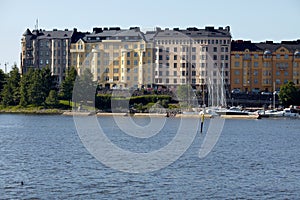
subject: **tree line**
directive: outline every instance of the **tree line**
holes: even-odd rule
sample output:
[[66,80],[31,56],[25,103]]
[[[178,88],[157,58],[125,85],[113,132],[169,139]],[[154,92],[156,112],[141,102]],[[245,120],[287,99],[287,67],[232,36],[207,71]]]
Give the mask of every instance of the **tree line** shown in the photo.
[[59,104],[59,99],[63,99],[71,101],[74,82],[77,76],[76,68],[70,68],[67,72],[65,79],[60,86],[58,86],[49,68],[38,69],[34,70],[30,70],[25,74],[21,76],[18,68],[15,65],[10,72],[6,75],[0,68],[0,102],[2,107],[15,106],[26,107],[31,105],[36,107],[41,106],[49,108],[50,107],[57,107]]
[[[96,107],[100,109],[106,108],[110,108],[110,101],[111,96],[107,97],[107,95],[97,95],[97,84],[93,80],[93,75],[89,69],[85,69],[80,77],[77,74],[76,68],[72,67],[67,70],[65,79],[58,86],[49,68],[30,70],[25,74],[21,76],[18,68],[15,65],[7,75],[0,68],[0,103],[2,107],[17,106],[23,107],[32,106],[38,107],[42,106],[46,108],[59,107],[59,100],[67,100],[71,107],[71,101],[83,103],[87,105],[89,102],[94,101]],[[293,105],[300,105],[300,90],[296,87],[294,83],[291,81],[281,86],[279,97],[282,105],[286,107]],[[147,100],[147,102],[143,96],[139,98],[130,100],[130,104],[141,104],[140,99],[144,103],[152,103],[157,101],[157,96],[155,100]],[[192,96],[187,93],[188,89],[182,85],[177,92],[178,97]],[[75,81],[76,79],[76,87],[74,87]],[[170,98],[167,102],[171,102]],[[75,95],[73,96],[73,90]]]

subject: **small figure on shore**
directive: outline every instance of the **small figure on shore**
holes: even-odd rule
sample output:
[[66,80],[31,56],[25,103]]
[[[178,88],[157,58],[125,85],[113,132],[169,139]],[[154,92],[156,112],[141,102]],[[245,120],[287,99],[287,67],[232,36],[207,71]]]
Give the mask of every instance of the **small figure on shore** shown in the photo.
[[25,185],[24,184],[23,180],[22,182],[21,180],[21,186]]

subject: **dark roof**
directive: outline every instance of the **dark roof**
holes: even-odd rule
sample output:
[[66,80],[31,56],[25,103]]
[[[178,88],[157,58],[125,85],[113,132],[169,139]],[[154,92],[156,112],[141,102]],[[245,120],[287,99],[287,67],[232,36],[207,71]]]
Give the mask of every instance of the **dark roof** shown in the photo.
[[212,37],[230,37],[231,39],[230,28],[228,27],[227,26],[224,30],[221,26],[219,29],[215,29],[214,27],[206,27],[203,29],[199,29],[195,27],[191,27],[186,29],[173,28],[173,30],[168,29],[168,28],[164,30],[157,29],[158,33],[155,37],[155,39],[162,39],[175,37],[178,38],[182,37],[183,38],[190,37],[188,38],[193,38]]
[[291,52],[295,52],[296,50],[300,50],[300,40],[294,41],[284,41],[280,43],[273,43],[272,41],[268,41],[259,43],[253,43],[250,41],[246,41],[239,40],[235,41],[232,41],[231,46],[231,51],[244,51],[247,49],[249,49],[249,51],[263,51],[268,50],[272,52],[276,51],[279,48],[283,47],[287,49]]
[[32,35],[31,31],[28,29],[24,32],[23,36],[25,36]]
[[112,40],[131,41],[138,41],[142,40],[146,41],[146,39],[144,33],[140,31],[141,30],[137,27],[133,27],[129,29],[121,29],[117,27],[112,27],[114,28],[99,28],[95,29],[94,27],[94,31],[91,33],[85,34],[85,35],[82,39],[87,42],[98,42],[104,40]]

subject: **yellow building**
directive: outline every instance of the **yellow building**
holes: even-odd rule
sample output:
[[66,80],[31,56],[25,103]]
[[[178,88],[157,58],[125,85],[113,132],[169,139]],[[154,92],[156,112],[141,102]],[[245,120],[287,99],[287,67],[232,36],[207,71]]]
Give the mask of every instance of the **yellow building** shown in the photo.
[[100,28],[94,28],[92,33],[88,33],[73,42],[70,49],[72,66],[76,66],[79,76],[85,68],[89,68],[94,76],[94,80],[104,87],[111,88],[130,88],[132,87],[137,88],[148,87],[152,84],[153,74],[152,66],[153,60],[153,47],[151,43],[147,43],[144,35],[137,26],[125,31],[117,27],[115,28],[104,28],[103,30]]
[[280,86],[289,81],[293,81],[297,87],[300,87],[300,41],[284,41],[280,43],[273,43],[271,40],[264,43],[251,43],[251,41],[240,41],[232,41],[231,46],[231,67],[230,71],[231,77],[231,89],[239,89],[246,92],[249,91],[256,92],[261,91],[272,92],[280,89]]

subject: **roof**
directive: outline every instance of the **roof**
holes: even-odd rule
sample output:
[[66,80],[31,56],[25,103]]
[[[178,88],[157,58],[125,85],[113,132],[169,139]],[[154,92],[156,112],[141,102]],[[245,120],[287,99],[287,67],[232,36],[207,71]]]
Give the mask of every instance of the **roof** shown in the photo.
[[82,39],[87,42],[97,42],[105,40],[112,40],[131,41],[138,41],[142,40],[146,41],[146,39],[143,32],[142,33],[138,27],[134,27],[134,28],[127,29],[123,29],[123,30],[115,28],[113,29],[105,29],[103,30],[99,28],[100,31],[95,32],[86,34]]
[[283,41],[280,43],[273,43],[272,41],[268,41],[259,43],[253,43],[250,41],[245,41],[239,40],[237,41],[232,41],[231,46],[231,51],[244,51],[247,49],[249,49],[249,51],[263,51],[268,50],[271,52],[273,52],[282,47],[286,48],[287,49],[291,52],[296,52],[294,51],[300,50],[300,40],[295,41],[291,41],[285,42],[287,41]]
[[168,29],[162,30],[158,29],[157,32],[158,30],[157,36],[156,34],[155,39],[159,39],[172,38],[176,37],[177,38],[201,38],[214,37],[218,37],[231,38],[230,29],[231,28],[227,27],[224,29],[221,27],[217,29],[216,29],[213,27],[206,27],[203,29],[199,29],[195,27],[191,27],[186,29],[173,28],[173,30]]

